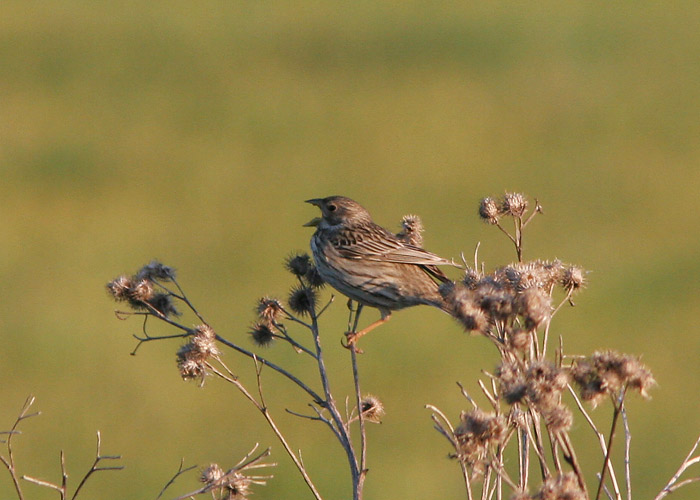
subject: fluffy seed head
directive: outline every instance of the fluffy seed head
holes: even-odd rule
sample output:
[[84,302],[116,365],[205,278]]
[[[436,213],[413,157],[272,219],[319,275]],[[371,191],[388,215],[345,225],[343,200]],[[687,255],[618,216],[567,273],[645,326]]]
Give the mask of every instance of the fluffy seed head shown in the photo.
[[459,444],[459,451],[458,458],[472,467],[476,472],[482,469],[489,450],[501,444],[507,428],[506,422],[503,416],[485,412],[479,409],[475,409],[468,412],[462,412],[459,426],[453,430]]
[[175,279],[175,272],[174,268],[167,266],[156,260],[152,260],[150,263],[142,267],[137,273],[135,277],[136,280],[141,280],[143,279],[152,280],[171,281]]
[[567,373],[560,369],[556,368],[552,363],[536,361],[530,364],[525,373],[526,391],[527,398],[541,411],[545,412],[559,405],[562,391],[566,388],[568,381],[568,377]]
[[171,295],[167,293],[155,293],[147,302],[151,307],[166,317],[172,316],[178,316],[181,314],[175,306]]
[[129,293],[130,299],[134,301],[141,302],[147,302],[154,296],[154,291],[153,282],[147,279],[142,279],[135,282],[135,284],[130,288]]
[[496,374],[500,387],[500,391],[506,401],[510,404],[522,401],[526,394],[527,390],[527,384],[519,366],[513,362],[508,362],[504,361],[496,370]]
[[130,297],[130,291],[133,285],[131,278],[125,275],[123,275],[116,278],[107,284],[107,288],[108,290],[115,300],[120,301],[128,300]]
[[534,330],[538,328],[548,320],[551,316],[552,309],[551,302],[551,297],[541,289],[537,288],[528,288],[516,296],[516,306],[520,315],[525,319],[525,328],[529,330]]
[[479,307],[475,293],[462,284],[450,282],[440,286],[440,292],[447,303],[450,307],[453,317],[458,320],[467,331],[472,332],[486,332],[489,325],[488,315]]
[[560,281],[561,284],[566,291],[576,291],[585,286],[586,282],[584,269],[576,266],[570,266],[563,269]]
[[207,359],[211,357],[220,355],[220,351],[216,345],[216,334],[212,328],[209,325],[203,324],[195,327],[195,333],[191,341],[193,348],[193,352],[196,352],[197,356],[201,356],[203,359]]
[[587,500],[587,497],[581,488],[574,473],[567,473],[546,479],[539,491],[533,498],[533,500]]
[[557,432],[568,431],[571,427],[573,423],[573,415],[570,409],[563,404],[559,404],[545,411],[543,415],[547,426],[550,431]]
[[360,404],[363,418],[370,422],[381,423],[381,419],[385,414],[385,410],[383,404],[380,399],[373,395],[369,394],[363,397]]

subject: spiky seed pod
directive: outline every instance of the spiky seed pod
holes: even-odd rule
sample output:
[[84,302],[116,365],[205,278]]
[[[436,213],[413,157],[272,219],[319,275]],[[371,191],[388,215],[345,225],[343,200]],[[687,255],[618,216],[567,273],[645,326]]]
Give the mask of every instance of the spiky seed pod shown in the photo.
[[298,253],[290,256],[286,259],[285,266],[288,271],[294,275],[298,277],[304,277],[312,265],[310,256],[305,253]]
[[325,282],[322,277],[315,265],[311,265],[304,276],[307,282],[311,287],[316,288],[321,288],[325,286]]
[[289,295],[288,301],[289,305],[293,311],[303,316],[309,314],[316,309],[317,295],[315,290],[308,286],[299,285],[292,288]]
[[181,314],[179,310],[175,306],[172,296],[167,293],[155,293],[147,302],[151,307],[166,317],[173,316],[180,316]]
[[584,269],[576,266],[568,266],[562,270],[560,282],[562,286],[567,292],[572,291],[570,292],[576,291],[585,286],[586,282]]
[[425,231],[420,217],[416,215],[405,215],[401,221],[402,231],[396,234],[396,236],[403,241],[418,247],[422,247],[423,243],[423,238],[422,233]]
[[524,195],[517,193],[505,193],[502,203],[502,212],[515,217],[522,217],[527,209],[528,203]]
[[256,307],[256,311],[260,319],[268,323],[275,323],[283,311],[281,303],[276,299],[268,297],[264,297],[259,300]]
[[499,203],[494,199],[490,197],[486,197],[480,201],[479,212],[479,216],[486,222],[490,224],[496,224],[501,214]]
[[541,289],[537,288],[528,288],[516,296],[516,305],[518,312],[525,320],[525,328],[529,330],[535,330],[550,319],[552,311],[551,301],[551,297]]
[[264,322],[254,323],[249,332],[255,344],[261,347],[266,347],[270,346],[275,339],[276,335],[268,324]]

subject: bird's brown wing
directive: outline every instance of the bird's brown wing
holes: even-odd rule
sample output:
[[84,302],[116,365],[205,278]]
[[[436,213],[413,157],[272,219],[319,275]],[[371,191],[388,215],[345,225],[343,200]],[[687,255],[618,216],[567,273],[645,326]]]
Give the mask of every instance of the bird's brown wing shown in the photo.
[[[451,261],[440,257],[419,247],[403,242],[391,233],[378,226],[369,227],[364,225],[363,227],[339,231],[331,238],[331,242],[341,256],[351,259],[360,259],[374,261],[409,264],[432,267],[442,265],[456,265]],[[428,274],[443,274],[436,268]]]

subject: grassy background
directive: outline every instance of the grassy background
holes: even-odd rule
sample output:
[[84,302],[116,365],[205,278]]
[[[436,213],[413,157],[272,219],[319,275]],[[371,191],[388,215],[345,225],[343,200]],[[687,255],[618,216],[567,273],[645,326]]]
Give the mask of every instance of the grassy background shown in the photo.
[[[103,452],[123,454],[124,472],[99,474],[88,486],[84,498],[154,498],[185,456],[187,464],[234,464],[256,440],[271,446],[279,465],[271,482],[255,498],[307,498],[304,486],[270,432],[237,393],[213,380],[202,390],[179,379],[173,360],[177,342],[146,345],[131,358],[138,321],[117,322],[103,284],[157,257],[176,267],[187,291],[218,332],[244,344],[256,298],[265,294],[284,296],[291,282],[280,264],[290,251],[307,248],[310,231],[300,225],[316,214],[303,199],[342,193],[363,203],[382,225],[395,227],[403,213],[420,213],[428,230],[425,246],[442,255],[455,257],[482,242],[480,255],[491,268],[514,258],[503,237],[476,219],[478,199],[513,189],[538,197],[546,211],[527,234],[525,257],[560,258],[591,270],[589,288],[554,323],[570,352],[589,353],[604,346],[643,355],[659,382],[652,401],[631,400],[635,496],[648,499],[667,481],[698,433],[700,379],[698,330],[700,138],[700,3],[510,2],[489,3],[384,1],[332,2],[162,2],[51,0],[42,2],[6,1],[0,5],[0,331],[0,428],[8,429],[27,394],[35,394],[42,416],[25,423],[16,451],[21,473],[59,481],[58,452],[64,448],[73,485],[92,461],[95,430],[103,431]],[[466,405],[454,383],[459,379],[476,395],[479,369],[492,370],[496,357],[483,339],[466,337],[450,319],[426,307],[397,313],[392,322],[363,341],[362,371],[366,390],[382,397],[388,412],[383,425],[370,427],[368,498],[461,498],[458,466],[444,458],[448,450],[421,406],[435,403],[455,418]],[[284,407],[304,411],[306,400],[270,372],[264,380],[269,402],[328,499],[349,498],[343,456],[326,431],[284,415]],[[347,354],[337,345],[347,313],[339,300],[323,324],[336,393],[349,392]],[[264,353],[311,378],[301,359],[278,346]],[[597,471],[601,460],[595,446],[578,446],[585,466]],[[230,364],[250,383],[250,364],[230,354]],[[590,432],[578,418],[573,438],[592,443]],[[52,493],[26,483],[29,498],[54,498]],[[13,497],[9,477],[0,475],[0,498]],[[172,494],[194,488],[192,476],[178,484]],[[693,485],[678,498],[698,495]],[[594,412],[604,422],[607,408]]]

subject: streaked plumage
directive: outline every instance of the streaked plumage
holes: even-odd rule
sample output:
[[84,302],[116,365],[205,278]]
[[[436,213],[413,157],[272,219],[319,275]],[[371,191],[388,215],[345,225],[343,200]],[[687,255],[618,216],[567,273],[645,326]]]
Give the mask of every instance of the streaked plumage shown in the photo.
[[375,327],[389,319],[391,311],[417,305],[430,305],[448,311],[447,306],[438,291],[439,283],[450,281],[437,266],[454,264],[449,261],[407,242],[373,222],[369,213],[360,205],[351,199],[339,195],[306,201],[321,208],[322,216],[306,224],[317,228],[311,239],[312,254],[321,277],[333,287],[351,299],[363,305],[374,307],[380,310],[382,318],[347,340],[350,344]]

